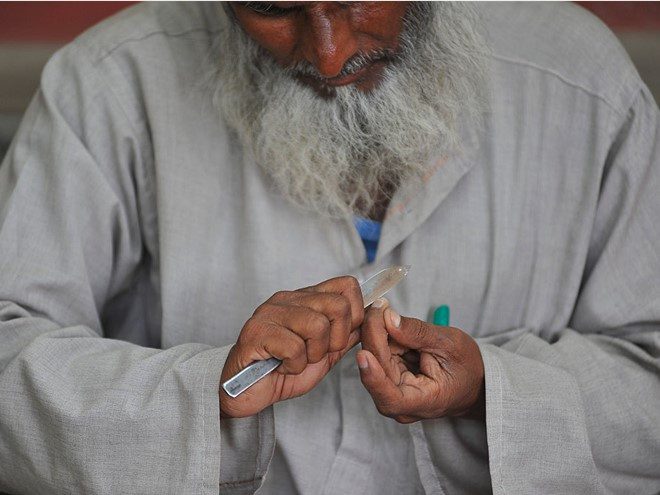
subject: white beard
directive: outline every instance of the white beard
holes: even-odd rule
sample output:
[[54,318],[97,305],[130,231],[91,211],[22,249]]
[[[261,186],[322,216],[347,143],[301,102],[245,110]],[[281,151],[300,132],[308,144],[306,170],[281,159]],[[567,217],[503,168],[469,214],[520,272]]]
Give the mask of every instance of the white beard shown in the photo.
[[334,218],[350,215],[369,216],[377,200],[388,199],[399,184],[411,180],[420,180],[433,164],[431,158],[448,155],[459,145],[457,123],[459,116],[476,126],[482,113],[486,48],[477,28],[478,19],[471,5],[440,1],[431,5],[423,3],[413,4],[405,19],[399,57],[385,69],[382,82],[371,92],[364,93],[351,85],[336,88],[334,98],[322,98],[313,90],[294,79],[289,69],[283,69],[237,26],[234,20],[223,13],[225,23],[218,47],[219,66],[215,78],[214,102],[224,118],[285,198],[294,204],[323,216]]

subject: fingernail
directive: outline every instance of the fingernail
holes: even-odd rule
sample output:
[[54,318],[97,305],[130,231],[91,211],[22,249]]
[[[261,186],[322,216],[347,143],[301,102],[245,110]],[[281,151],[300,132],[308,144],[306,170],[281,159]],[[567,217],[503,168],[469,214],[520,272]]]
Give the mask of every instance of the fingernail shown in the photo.
[[372,306],[375,308],[379,308],[383,307],[387,304],[387,300],[384,298],[380,298],[373,302]]
[[357,357],[357,363],[359,368],[362,369],[368,369],[368,361],[364,355],[358,352]]
[[401,318],[399,314],[392,309],[390,308],[387,310],[389,311],[389,315],[388,316],[391,323],[394,327],[399,328],[401,322]]

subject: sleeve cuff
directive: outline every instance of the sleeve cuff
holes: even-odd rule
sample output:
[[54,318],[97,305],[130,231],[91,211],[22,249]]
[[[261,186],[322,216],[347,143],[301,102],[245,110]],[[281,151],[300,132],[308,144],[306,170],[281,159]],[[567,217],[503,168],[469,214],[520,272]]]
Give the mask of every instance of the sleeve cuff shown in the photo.
[[275,442],[274,419],[273,408],[269,407],[256,415],[245,418],[219,419],[219,399],[220,375],[231,346],[209,350],[209,359],[204,379],[204,396],[206,455],[204,484],[216,491],[221,487],[222,493],[233,494],[241,494],[254,493],[260,486],[273,454]]
[[[588,439],[580,393],[574,378],[562,369],[518,355],[490,344],[479,343],[485,370],[486,400],[486,426],[492,487],[494,494],[533,493],[541,486],[545,491],[597,493],[599,485]],[[520,469],[533,463],[534,469]]]

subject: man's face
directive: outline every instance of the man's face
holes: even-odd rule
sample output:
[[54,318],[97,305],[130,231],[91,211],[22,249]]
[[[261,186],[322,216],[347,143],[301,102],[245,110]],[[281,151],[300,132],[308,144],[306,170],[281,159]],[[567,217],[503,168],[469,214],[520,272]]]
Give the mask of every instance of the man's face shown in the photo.
[[361,91],[367,92],[378,86],[386,66],[390,64],[399,51],[399,37],[403,28],[403,20],[409,2],[239,2],[231,4],[236,18],[246,33],[271,55],[280,66],[291,69],[293,76],[322,95],[332,95],[333,88],[352,84]]

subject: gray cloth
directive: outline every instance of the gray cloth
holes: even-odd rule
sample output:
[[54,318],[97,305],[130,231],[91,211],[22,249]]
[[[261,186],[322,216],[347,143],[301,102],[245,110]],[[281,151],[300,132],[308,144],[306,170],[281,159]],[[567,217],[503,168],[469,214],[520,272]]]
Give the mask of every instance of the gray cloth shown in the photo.
[[[399,190],[388,211],[375,263],[366,265],[364,246],[350,221],[321,220],[286,203],[236,141],[211,105],[206,75],[215,61],[211,47],[219,29],[217,5],[155,3],[133,7],[90,31],[52,57],[0,173],[0,490],[16,493],[249,493],[358,494],[445,493],[657,493],[660,488],[660,126],[658,108],[614,37],[587,13],[569,4],[482,5],[492,52],[488,116],[481,131],[465,128],[462,153],[437,160],[438,166],[421,188],[409,185]],[[352,352],[309,395],[275,405],[252,418],[219,421],[218,378],[229,349],[254,308],[279,289],[294,289],[348,272],[362,278],[390,264],[413,264],[409,277],[392,292],[389,300],[403,314],[425,319],[437,305],[450,304],[453,324],[478,338],[486,369],[486,423],[467,419],[437,419],[404,426],[379,415],[360,383]]]

